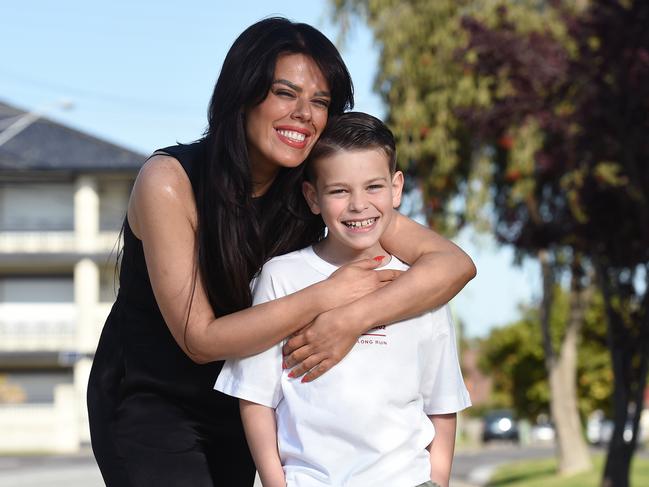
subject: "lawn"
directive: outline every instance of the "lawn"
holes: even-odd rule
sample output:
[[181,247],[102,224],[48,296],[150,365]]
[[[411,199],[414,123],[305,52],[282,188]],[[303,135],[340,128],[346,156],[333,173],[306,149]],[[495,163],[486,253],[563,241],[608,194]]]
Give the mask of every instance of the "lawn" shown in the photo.
[[[497,469],[488,486],[493,487],[599,487],[604,458],[601,454],[593,457],[594,467],[592,471],[568,477],[561,477],[556,474],[556,461],[552,459],[521,462],[507,465]],[[636,456],[633,461],[631,471],[631,479],[630,486],[635,487],[649,486],[649,459]]]

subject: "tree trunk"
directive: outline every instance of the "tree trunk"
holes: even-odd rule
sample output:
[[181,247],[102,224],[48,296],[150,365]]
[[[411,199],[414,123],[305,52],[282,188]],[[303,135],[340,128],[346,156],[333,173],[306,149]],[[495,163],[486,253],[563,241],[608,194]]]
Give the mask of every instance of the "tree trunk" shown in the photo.
[[618,300],[618,307],[628,306],[629,296],[624,293],[619,274],[600,265],[598,269],[600,283],[604,298],[608,323],[608,338],[614,377],[613,405],[614,409],[614,429],[609,448],[602,481],[602,487],[628,487],[630,466],[637,443],[640,416],[643,408],[644,392],[649,364],[649,288],[646,288],[639,311],[635,318],[640,319],[635,328],[626,324],[619,310],[612,303]]
[[[629,370],[631,355],[624,345],[626,341],[619,338],[619,329],[621,325],[617,323],[619,316],[607,306],[609,344],[614,378],[613,405],[614,417],[613,416],[614,426],[613,433],[608,448],[608,452],[602,482],[602,487],[628,487],[630,463],[635,445],[625,441],[624,436],[624,430],[628,419],[629,393],[630,383]],[[608,301],[606,295],[604,301]]]
[[587,445],[584,439],[578,408],[576,386],[577,364],[577,347],[584,316],[585,302],[584,292],[580,283],[579,262],[573,267],[573,275],[571,283],[570,314],[566,332],[561,344],[559,356],[555,355],[552,343],[550,330],[552,301],[554,279],[548,251],[539,251],[543,280],[543,296],[540,316],[545,354],[545,362],[549,377],[551,414],[555,428],[556,436],[558,469],[560,474],[567,475],[589,470],[592,466]]

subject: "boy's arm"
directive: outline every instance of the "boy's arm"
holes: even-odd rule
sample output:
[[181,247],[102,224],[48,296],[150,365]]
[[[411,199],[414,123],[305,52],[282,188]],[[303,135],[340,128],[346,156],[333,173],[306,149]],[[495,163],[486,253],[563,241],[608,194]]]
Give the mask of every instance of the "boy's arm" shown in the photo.
[[431,473],[431,480],[441,487],[448,487],[450,476],[454,452],[456,429],[457,413],[451,413],[449,414],[430,415],[429,418],[432,422],[435,429],[435,436],[428,448],[430,453]]
[[262,483],[263,487],[285,487],[286,483],[277,445],[277,435],[274,409],[265,406],[244,400],[240,400],[240,412],[248,444]]

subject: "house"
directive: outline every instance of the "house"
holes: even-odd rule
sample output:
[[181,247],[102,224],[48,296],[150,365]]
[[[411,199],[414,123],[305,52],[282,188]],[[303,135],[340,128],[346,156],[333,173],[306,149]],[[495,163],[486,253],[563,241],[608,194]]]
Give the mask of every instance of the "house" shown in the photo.
[[[120,248],[120,230],[126,211],[130,189],[145,156],[47,119],[40,119],[0,146],[0,432],[0,452],[41,451],[74,451],[89,440],[85,400],[86,386],[93,355],[105,319],[114,300],[117,287],[115,258]],[[0,102],[0,133],[14,121],[25,116],[25,112]]]

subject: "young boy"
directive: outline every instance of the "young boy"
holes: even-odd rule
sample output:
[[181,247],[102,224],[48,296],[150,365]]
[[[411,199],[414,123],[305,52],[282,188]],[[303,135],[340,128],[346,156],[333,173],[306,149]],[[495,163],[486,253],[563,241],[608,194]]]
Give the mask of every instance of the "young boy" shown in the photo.
[[[241,399],[241,414],[249,445],[264,487],[300,486],[401,487],[448,485],[455,441],[456,412],[471,405],[459,368],[454,333],[448,308],[445,306],[412,319],[376,328],[361,336],[352,350],[340,363],[314,382],[306,383],[290,377],[282,367],[281,344],[255,356],[226,362],[214,388]],[[369,115],[351,112],[331,120],[309,157],[303,192],[312,212],[321,215],[328,229],[327,237],[313,246],[271,259],[253,284],[254,304],[278,298],[325,279],[341,265],[360,259],[382,257],[385,267],[404,271],[408,267],[382,248],[379,240],[390,221],[393,209],[399,205],[403,183],[403,174],[396,170],[395,143],[391,132],[381,121]]]

